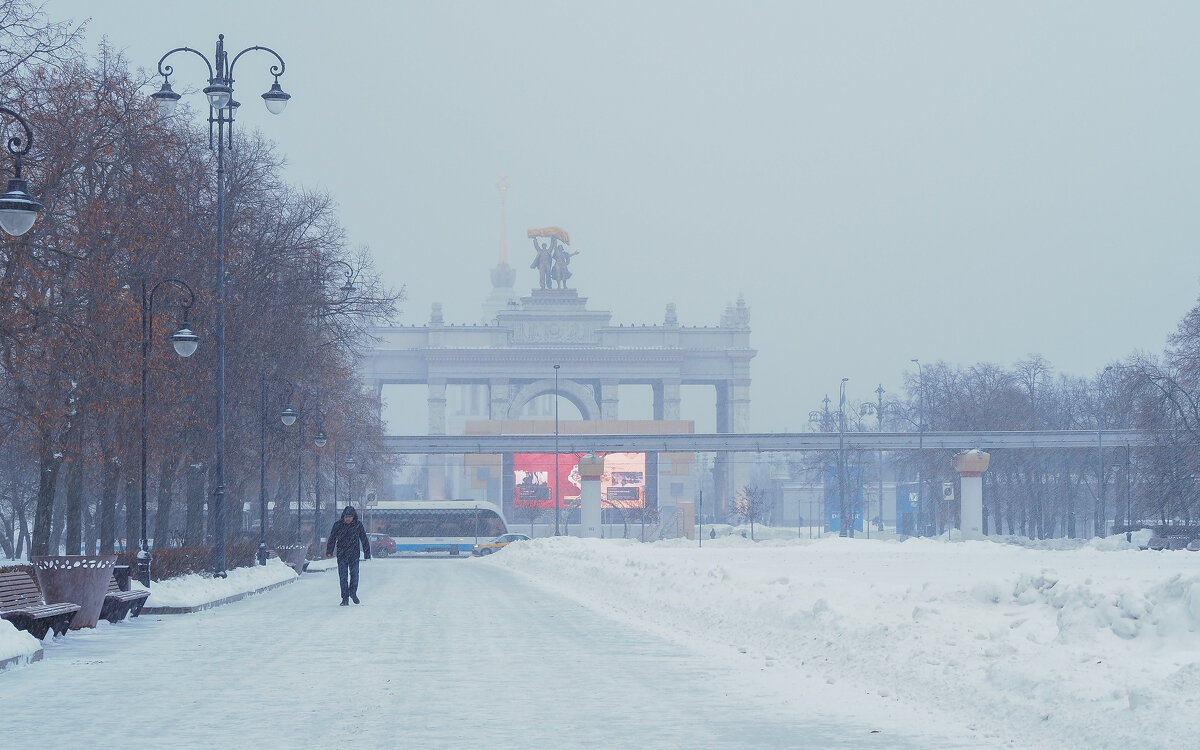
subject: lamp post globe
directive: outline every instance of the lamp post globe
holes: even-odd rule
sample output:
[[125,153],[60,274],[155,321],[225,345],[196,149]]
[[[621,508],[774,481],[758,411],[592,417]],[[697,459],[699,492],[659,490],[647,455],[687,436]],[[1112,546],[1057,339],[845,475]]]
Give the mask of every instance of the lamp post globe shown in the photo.
[[33,135],[32,129],[21,115],[8,107],[0,106],[0,112],[9,116],[18,121],[25,133],[24,137],[14,136],[7,138],[6,143],[7,150],[14,158],[14,172],[8,183],[6,191],[0,195],[0,229],[13,236],[19,236],[29,232],[40,213],[46,208],[30,194],[26,180],[22,178],[22,170],[23,156],[28,153],[32,145]]

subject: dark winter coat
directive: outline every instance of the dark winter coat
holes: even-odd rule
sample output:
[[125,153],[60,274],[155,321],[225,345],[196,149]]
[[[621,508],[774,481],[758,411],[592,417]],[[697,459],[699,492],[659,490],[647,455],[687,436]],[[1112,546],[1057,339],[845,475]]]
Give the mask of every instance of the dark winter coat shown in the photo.
[[[329,535],[326,548],[326,555],[332,555],[336,548],[338,560],[354,561],[358,559],[358,553],[360,545],[365,559],[371,558],[369,541],[362,523],[358,519],[357,510],[352,506],[347,506],[333,526]],[[344,521],[345,516],[352,516],[353,520],[350,524]]]

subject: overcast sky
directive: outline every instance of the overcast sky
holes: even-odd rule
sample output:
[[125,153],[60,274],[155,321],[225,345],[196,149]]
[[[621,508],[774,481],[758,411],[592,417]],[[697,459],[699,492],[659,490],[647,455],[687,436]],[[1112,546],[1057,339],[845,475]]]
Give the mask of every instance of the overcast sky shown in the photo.
[[[257,96],[270,85],[267,56],[251,52],[237,64],[239,122],[273,137],[287,156],[291,181],[333,193],[352,242],[370,246],[387,281],[409,291],[400,323],[424,323],[435,300],[449,322],[478,323],[500,246],[498,176],[508,175],[508,243],[520,293],[538,285],[525,229],[558,224],[571,234],[573,282],[592,308],[612,310],[614,324],[661,323],[667,302],[675,302],[681,325],[717,325],[724,307],[743,293],[750,311],[754,348],[751,424],[755,431],[801,430],[825,393],[834,398],[845,376],[850,400],[874,399],[877,384],[896,394],[912,360],[1004,364],[1040,353],[1060,372],[1088,377],[1134,350],[1160,351],[1179,319],[1196,302],[1200,117],[1200,4],[1192,2],[525,2],[121,2],[48,1],[53,18],[90,18],[89,48],[103,36],[148,71],[173,46],[194,46],[210,56],[219,32],[232,52],[258,44],[278,50],[288,65],[280,84],[294,97],[283,117],[270,117]],[[172,82],[177,90],[204,86],[204,66],[181,58]]]

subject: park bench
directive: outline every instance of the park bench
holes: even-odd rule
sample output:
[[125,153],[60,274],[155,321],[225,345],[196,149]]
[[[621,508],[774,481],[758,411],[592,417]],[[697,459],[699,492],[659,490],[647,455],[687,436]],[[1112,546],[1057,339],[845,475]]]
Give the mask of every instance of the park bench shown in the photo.
[[[138,615],[151,592],[143,590],[122,590],[115,569],[114,574],[110,579],[101,612],[99,617],[115,624],[128,616],[135,619]],[[128,585],[128,578],[126,578],[126,585]]]
[[10,621],[19,629],[28,631],[41,641],[51,628],[57,636],[65,634],[76,614],[81,608],[79,604],[69,603],[46,604],[35,580],[29,573],[20,570],[0,572],[0,617]]

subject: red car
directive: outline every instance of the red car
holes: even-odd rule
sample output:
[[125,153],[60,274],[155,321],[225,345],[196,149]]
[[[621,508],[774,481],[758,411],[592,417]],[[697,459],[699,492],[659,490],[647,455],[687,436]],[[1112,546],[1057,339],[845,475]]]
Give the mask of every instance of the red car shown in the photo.
[[396,553],[396,546],[395,542],[388,534],[368,533],[368,538],[370,546],[372,557],[387,557]]

